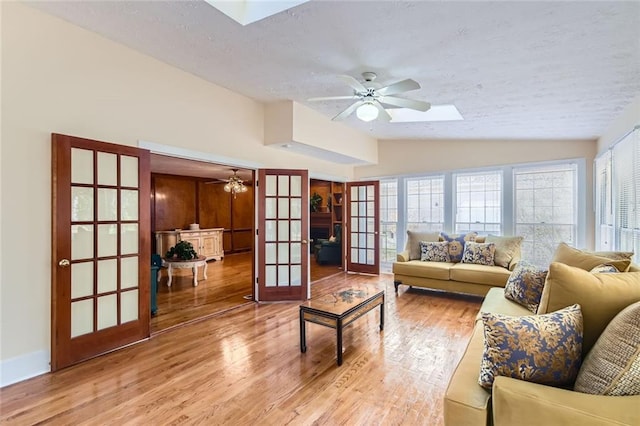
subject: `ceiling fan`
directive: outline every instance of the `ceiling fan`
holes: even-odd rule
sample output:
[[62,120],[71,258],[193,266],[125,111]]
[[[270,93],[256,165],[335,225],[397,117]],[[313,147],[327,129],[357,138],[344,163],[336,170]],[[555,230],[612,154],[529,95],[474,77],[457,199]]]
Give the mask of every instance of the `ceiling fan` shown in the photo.
[[394,108],[392,107],[408,108],[424,112],[430,109],[430,104],[423,101],[413,100],[400,97],[394,95],[418,89],[420,88],[420,84],[411,79],[407,79],[382,87],[373,81],[378,77],[372,72],[363,72],[362,76],[364,80],[362,83],[353,77],[348,75],[341,75],[340,78],[353,89],[353,94],[348,96],[317,97],[308,99],[310,101],[343,100],[348,99],[355,100],[355,102],[331,119],[334,120],[341,120],[356,112],[356,116],[363,121],[371,121],[379,117],[389,122],[392,118],[385,107]]
[[234,173],[227,179],[220,179],[218,178],[214,181],[205,182],[205,184],[208,184],[222,182],[227,182],[224,186],[224,190],[233,194],[235,199],[236,194],[242,192],[247,192],[248,189],[245,185],[243,180],[237,175],[238,169],[231,169]]

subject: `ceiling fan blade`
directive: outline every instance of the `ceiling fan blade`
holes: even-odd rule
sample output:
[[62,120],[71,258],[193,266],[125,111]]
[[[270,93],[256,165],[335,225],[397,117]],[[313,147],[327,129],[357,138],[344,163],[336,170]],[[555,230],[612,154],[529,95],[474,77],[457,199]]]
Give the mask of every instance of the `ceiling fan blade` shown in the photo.
[[353,88],[356,92],[367,92],[367,88],[361,83],[353,77],[348,75],[339,75],[339,78],[343,80],[346,84]]
[[414,90],[418,89],[421,87],[417,81],[410,79],[406,79],[396,83],[394,83],[376,90],[377,93],[381,95],[391,95]]
[[379,114],[378,118],[379,120],[388,122],[391,121],[392,117],[390,115],[386,110],[381,103],[376,101],[375,103],[374,101],[375,106],[379,109]]
[[364,103],[364,101],[357,101],[348,107],[340,113],[334,117],[333,116],[332,120],[337,121],[341,120],[347,117],[355,111],[358,107]]
[[391,96],[383,96],[378,99],[381,103],[400,107],[413,109],[424,112],[429,110],[431,106],[428,102],[421,101]]
[[307,99],[307,101],[318,101],[335,100],[356,99],[358,99],[358,97],[354,95],[350,95],[346,96],[338,96],[320,97],[316,97]]

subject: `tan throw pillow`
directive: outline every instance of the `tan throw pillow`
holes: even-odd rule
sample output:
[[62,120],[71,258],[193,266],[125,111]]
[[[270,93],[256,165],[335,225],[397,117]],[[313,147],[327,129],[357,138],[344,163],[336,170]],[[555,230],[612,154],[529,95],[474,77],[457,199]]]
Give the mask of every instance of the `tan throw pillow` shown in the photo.
[[579,392],[592,394],[613,396],[640,395],[640,301],[622,310],[609,324],[585,359],[579,372],[575,383],[574,390]]
[[588,271],[601,264],[610,264],[616,267],[620,271],[626,271],[630,264],[630,259],[622,259],[616,260],[596,255],[571,247],[565,243],[560,243],[557,248],[552,261],[579,268]]
[[583,354],[587,354],[610,321],[625,307],[632,303],[640,301],[640,272],[635,272],[607,274],[594,274],[576,267],[572,267],[559,262],[554,262],[550,265],[537,313],[542,314],[554,311],[578,303],[582,309],[584,324]]
[[511,237],[496,236],[491,234],[485,237],[485,242],[490,243],[494,243],[496,247],[495,252],[494,261],[495,265],[504,267],[513,270],[511,266],[512,260],[516,259],[517,262],[521,256],[521,245],[523,237],[519,236]]
[[428,242],[438,242],[440,236],[439,232],[422,232],[407,230],[407,241],[405,250],[409,251],[409,260],[421,260],[421,250],[420,243],[421,241]]

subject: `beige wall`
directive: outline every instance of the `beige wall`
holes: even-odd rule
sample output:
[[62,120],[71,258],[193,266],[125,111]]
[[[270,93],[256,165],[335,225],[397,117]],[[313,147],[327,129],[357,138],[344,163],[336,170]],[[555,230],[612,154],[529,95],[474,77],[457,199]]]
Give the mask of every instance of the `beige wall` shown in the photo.
[[501,140],[497,141],[479,140],[387,140],[379,142],[378,154],[379,161],[378,165],[355,167],[356,178],[361,179],[399,175],[406,175],[513,164],[566,159],[584,158],[586,162],[585,215],[585,247],[594,248],[594,230],[595,222],[592,199],[593,183],[593,173],[592,164],[596,151],[596,141],[592,140]]
[[378,147],[379,161],[377,165],[355,167],[356,178],[360,179],[383,176],[406,175],[419,173],[485,167],[490,166],[576,158],[586,158],[588,162],[592,160],[595,154],[596,145],[594,140],[501,140],[497,141],[487,140],[381,140]]
[[50,310],[51,162],[50,133],[55,132],[134,146],[141,140],[248,161],[270,167],[305,168],[339,176],[352,176],[352,167],[338,165],[263,145],[264,109],[262,104],[209,83],[189,74],[22,4],[14,2],[0,2],[2,12],[1,175],[2,188],[0,306],[0,359],[6,370],[8,361],[17,357],[48,361],[50,342]]

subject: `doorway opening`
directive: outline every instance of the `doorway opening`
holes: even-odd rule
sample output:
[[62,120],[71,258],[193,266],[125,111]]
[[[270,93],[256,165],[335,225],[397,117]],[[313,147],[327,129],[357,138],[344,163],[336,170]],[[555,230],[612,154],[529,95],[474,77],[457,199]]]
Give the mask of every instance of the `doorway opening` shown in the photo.
[[[254,171],[230,166],[151,153],[151,240],[152,252],[164,258],[167,251],[179,241],[184,240],[189,241],[198,255],[206,258],[206,279],[204,267],[196,267],[196,286],[192,269],[172,269],[170,286],[168,268],[162,266],[157,272],[155,314],[151,316],[150,329],[152,335],[233,309],[253,301],[253,287],[254,265],[253,242],[255,217],[254,192]],[[238,177],[247,190],[236,193],[227,190],[229,181],[232,176]]]

